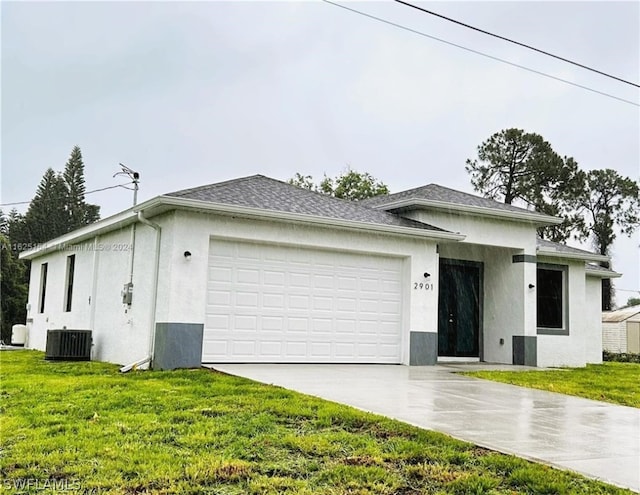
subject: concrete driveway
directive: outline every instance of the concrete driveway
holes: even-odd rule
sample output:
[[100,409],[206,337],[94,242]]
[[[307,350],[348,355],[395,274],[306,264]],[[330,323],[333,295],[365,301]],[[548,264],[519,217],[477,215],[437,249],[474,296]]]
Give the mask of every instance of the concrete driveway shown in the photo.
[[453,371],[487,368],[482,365],[441,365],[430,367],[414,367],[387,365],[328,365],[227,364],[210,366],[217,370],[261,382],[280,386],[400,420],[424,428],[443,432],[455,437],[487,448],[560,467],[640,492],[640,410],[633,408],[455,375]]

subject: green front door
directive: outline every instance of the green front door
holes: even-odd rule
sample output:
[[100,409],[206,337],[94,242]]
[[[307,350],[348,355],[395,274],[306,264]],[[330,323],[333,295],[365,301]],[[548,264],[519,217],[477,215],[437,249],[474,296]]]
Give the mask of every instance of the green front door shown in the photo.
[[480,339],[480,319],[481,275],[482,263],[444,259],[440,259],[438,327],[438,350],[439,356],[459,357],[479,357]]

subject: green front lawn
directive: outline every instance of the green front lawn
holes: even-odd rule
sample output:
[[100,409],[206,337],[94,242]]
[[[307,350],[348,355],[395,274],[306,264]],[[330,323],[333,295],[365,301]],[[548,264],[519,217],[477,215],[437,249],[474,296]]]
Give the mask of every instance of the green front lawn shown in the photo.
[[504,371],[487,371],[471,372],[462,374],[495,381],[571,395],[623,405],[640,408],[640,363],[605,362],[598,365],[589,365],[584,368],[565,368],[541,371],[516,372]]
[[96,362],[82,363],[46,362],[38,351],[0,352],[1,441],[0,485],[5,493],[18,493],[17,484],[30,483],[32,493],[60,493],[59,486],[72,487],[73,493],[156,494],[362,494],[382,495],[455,494],[616,494],[631,493],[580,476],[482,449],[440,434],[290,391],[202,369],[167,372],[136,372],[120,375],[116,366]]

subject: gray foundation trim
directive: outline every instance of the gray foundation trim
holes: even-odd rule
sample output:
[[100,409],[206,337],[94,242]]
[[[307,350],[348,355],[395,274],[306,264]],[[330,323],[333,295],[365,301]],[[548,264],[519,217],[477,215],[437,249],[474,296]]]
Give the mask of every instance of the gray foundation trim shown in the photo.
[[180,368],[199,368],[201,365],[204,324],[164,322],[166,323],[156,323],[156,328],[153,360],[152,365],[152,369],[169,370]]
[[512,263],[537,263],[537,257],[534,255],[528,255],[521,254],[517,255],[513,255],[512,259]]
[[418,332],[410,331],[410,358],[409,363],[411,366],[434,365],[437,363],[438,340],[438,334],[431,332]]
[[537,338],[534,336],[512,336],[513,362],[514,365],[537,366]]

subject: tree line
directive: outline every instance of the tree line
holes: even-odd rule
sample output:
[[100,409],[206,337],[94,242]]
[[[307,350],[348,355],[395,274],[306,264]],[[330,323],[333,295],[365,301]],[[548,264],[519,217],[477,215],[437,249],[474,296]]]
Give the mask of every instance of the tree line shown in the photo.
[[75,145],[62,173],[47,168],[25,213],[21,215],[14,207],[7,215],[0,209],[0,280],[2,297],[0,301],[0,338],[6,342],[10,341],[12,324],[25,321],[30,264],[18,258],[20,252],[72,231],[99,219],[99,206],[85,202],[86,193],[84,166],[81,149]]

